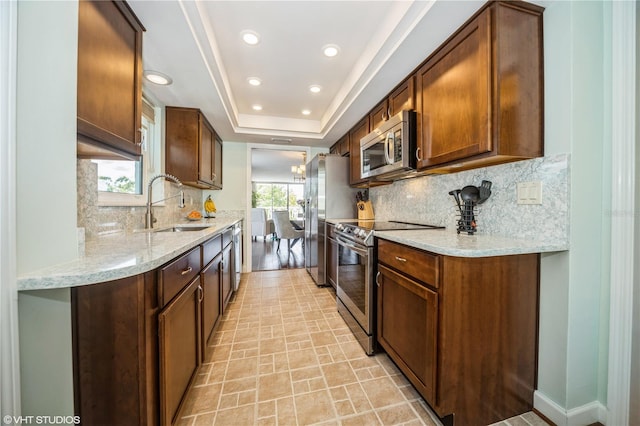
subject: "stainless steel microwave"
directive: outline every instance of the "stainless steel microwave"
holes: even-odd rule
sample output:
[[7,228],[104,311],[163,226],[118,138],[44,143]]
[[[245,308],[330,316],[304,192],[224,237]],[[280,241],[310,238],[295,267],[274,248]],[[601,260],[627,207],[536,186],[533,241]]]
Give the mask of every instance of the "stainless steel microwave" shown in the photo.
[[416,165],[416,112],[411,110],[404,110],[390,118],[379,127],[360,140],[361,159],[360,168],[362,178],[376,178],[381,180],[398,178],[407,173],[415,171]]

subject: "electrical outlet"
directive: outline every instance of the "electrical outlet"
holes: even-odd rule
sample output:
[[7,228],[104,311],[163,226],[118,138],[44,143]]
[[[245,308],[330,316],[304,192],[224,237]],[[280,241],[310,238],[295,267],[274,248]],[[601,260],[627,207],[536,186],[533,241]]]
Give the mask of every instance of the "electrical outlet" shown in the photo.
[[522,204],[531,205],[538,204],[538,205],[542,204],[542,185],[541,181],[535,181],[533,182],[521,182],[517,183],[517,204]]

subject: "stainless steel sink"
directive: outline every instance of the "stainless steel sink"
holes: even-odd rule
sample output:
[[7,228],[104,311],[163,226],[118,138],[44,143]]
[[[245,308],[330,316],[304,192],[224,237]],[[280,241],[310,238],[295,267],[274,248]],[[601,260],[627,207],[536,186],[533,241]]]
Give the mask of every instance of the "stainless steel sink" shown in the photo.
[[163,228],[156,230],[153,231],[155,232],[179,232],[200,231],[209,228],[209,226],[175,226],[167,228]]

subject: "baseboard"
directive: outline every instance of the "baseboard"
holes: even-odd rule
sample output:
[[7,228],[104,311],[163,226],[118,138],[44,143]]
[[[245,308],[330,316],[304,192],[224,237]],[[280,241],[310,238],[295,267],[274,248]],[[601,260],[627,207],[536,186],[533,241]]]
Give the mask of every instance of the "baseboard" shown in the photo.
[[579,407],[567,410],[556,403],[540,392],[535,390],[534,395],[534,407],[541,413],[558,426],[582,426],[591,425],[595,423],[606,425],[607,415],[607,410],[605,406],[597,400]]

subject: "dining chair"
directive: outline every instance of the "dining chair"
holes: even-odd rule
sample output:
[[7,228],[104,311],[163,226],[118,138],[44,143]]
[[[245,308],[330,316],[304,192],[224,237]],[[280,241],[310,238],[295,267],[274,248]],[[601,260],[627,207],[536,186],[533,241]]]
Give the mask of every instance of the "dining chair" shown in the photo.
[[[300,239],[304,237],[304,230],[295,229],[290,220],[288,211],[273,211],[273,219],[278,240],[277,252],[280,248],[280,239],[286,239],[287,241],[289,251]],[[290,243],[292,239],[294,243]]]

